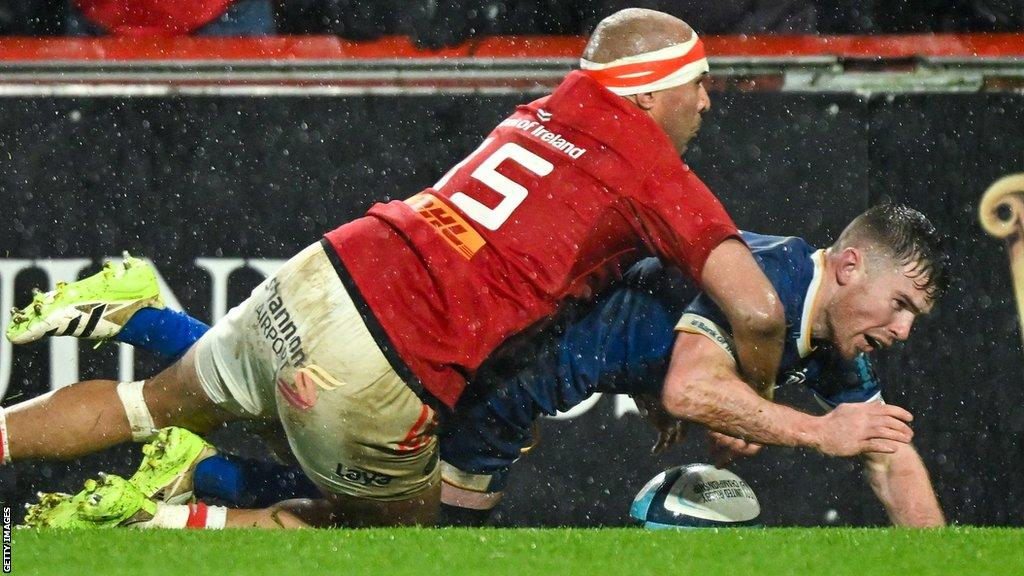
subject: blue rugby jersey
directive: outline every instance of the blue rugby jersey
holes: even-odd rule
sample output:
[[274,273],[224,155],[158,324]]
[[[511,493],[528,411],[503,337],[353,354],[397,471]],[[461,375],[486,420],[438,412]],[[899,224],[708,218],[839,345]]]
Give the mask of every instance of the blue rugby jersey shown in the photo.
[[[479,491],[501,491],[509,467],[532,441],[531,427],[537,416],[568,410],[596,392],[659,395],[677,330],[704,333],[729,351],[732,345],[727,318],[708,296],[700,294],[685,306],[687,291],[693,292],[681,273],[650,257],[633,266],[618,287],[599,298],[593,305],[573,319],[534,338],[518,355],[530,361],[520,365],[496,362],[484,366],[477,375],[474,394],[463,399],[441,433],[441,457],[446,480]],[[809,331],[814,297],[821,282],[824,254],[799,238],[771,236],[743,232],[744,238],[783,302],[787,324],[784,350],[777,381],[778,385],[804,384],[824,407],[881,399],[880,385],[865,354],[846,361],[824,342],[811,342]]]

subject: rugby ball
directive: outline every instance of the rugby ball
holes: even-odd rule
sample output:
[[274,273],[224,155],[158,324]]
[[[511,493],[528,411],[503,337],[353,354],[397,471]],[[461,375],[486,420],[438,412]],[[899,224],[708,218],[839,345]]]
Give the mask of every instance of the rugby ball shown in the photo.
[[635,497],[630,509],[630,515],[649,529],[669,528],[755,526],[760,512],[760,506],[756,496],[748,484],[731,471],[717,468],[709,464],[690,464],[669,469],[657,475],[645,485]]

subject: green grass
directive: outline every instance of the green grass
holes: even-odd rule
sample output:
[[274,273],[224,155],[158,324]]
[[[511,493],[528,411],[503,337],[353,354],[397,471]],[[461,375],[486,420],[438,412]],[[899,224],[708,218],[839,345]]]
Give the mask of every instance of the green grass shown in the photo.
[[140,531],[134,530],[56,531],[16,530],[13,535],[13,574],[39,575],[154,575],[159,574],[313,576],[319,574],[371,576],[426,575],[450,576],[496,574],[523,576],[546,574],[562,576],[634,575],[685,576],[798,574],[835,576],[924,575],[1024,575],[1024,529],[961,528],[921,531],[890,529],[762,529],[671,531],[652,532],[639,529],[404,529],[265,532],[243,530],[211,531]]

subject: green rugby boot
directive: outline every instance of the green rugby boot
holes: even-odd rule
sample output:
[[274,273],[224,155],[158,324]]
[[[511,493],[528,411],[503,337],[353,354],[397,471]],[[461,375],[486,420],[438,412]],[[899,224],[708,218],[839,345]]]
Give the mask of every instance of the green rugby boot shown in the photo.
[[95,528],[110,528],[130,525],[151,520],[156,513],[157,503],[148,497],[128,481],[118,476],[101,473],[99,479],[86,481],[84,490],[72,499],[83,498],[78,503],[76,513],[76,521],[85,523]]
[[58,282],[56,289],[48,292],[36,291],[32,303],[20,310],[14,309],[5,336],[14,344],[26,344],[47,336],[67,335],[97,340],[106,340],[115,336],[136,311],[145,307],[163,308],[155,272],[149,264],[125,253],[122,262],[107,261],[99,273],[71,283]]
[[84,501],[84,496],[61,493],[43,493],[38,494],[39,501],[35,504],[26,504],[26,515],[24,519],[24,526],[34,528],[91,528],[92,525],[81,520],[77,514],[79,504]]
[[193,480],[195,469],[199,462],[216,454],[216,449],[196,434],[182,428],[170,427],[160,430],[155,438],[143,446],[144,458],[138,470],[128,481],[147,496],[171,504],[183,504],[193,501]]
[[82,491],[74,495],[59,493],[39,493],[39,502],[28,506],[24,522],[26,527],[39,528],[90,529],[123,526],[150,520],[156,512],[157,504],[125,480],[117,476],[101,474],[98,480],[87,480]]

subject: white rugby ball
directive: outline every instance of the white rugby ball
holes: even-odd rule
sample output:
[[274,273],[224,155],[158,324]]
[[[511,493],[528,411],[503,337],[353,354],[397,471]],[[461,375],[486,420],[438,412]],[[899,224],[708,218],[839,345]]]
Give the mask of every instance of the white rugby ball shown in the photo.
[[760,513],[760,506],[755,494],[748,484],[731,471],[717,468],[709,464],[689,464],[669,469],[659,474],[647,483],[635,497],[630,509],[630,515],[648,528],[711,527],[754,526]]

